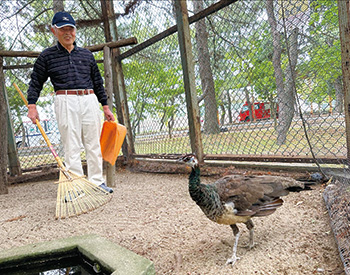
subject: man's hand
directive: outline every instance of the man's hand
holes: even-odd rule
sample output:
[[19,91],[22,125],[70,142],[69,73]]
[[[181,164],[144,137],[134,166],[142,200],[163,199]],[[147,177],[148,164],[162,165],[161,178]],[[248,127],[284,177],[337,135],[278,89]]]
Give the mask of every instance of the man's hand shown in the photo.
[[28,107],[28,112],[27,117],[35,124],[36,124],[36,120],[40,120],[39,117],[38,112],[36,108],[36,105],[34,104],[29,104]]
[[103,106],[104,115],[106,120],[109,121],[114,121],[115,119],[113,114],[110,110],[108,105],[104,105],[106,106]]

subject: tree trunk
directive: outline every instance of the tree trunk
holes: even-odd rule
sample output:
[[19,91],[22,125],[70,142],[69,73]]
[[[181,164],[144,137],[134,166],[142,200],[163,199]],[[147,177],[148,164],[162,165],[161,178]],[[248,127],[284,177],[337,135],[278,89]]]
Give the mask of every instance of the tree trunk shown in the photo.
[[[172,138],[173,128],[175,124],[175,119],[174,114],[172,111],[171,114],[169,118],[168,119],[168,133],[170,138]],[[173,105],[175,104],[175,99],[173,96],[170,101],[170,104]]]
[[339,114],[342,114],[343,112],[344,103],[343,102],[344,96],[342,84],[342,78],[340,75],[335,81],[334,85],[336,93],[335,98],[336,96],[336,101],[334,111]]
[[227,95],[227,104],[228,102],[227,106],[229,121],[230,124],[234,123],[233,122],[232,106],[232,102],[231,100],[230,93],[227,89],[226,93]]
[[225,123],[226,110],[224,104],[220,104],[219,106],[221,110],[220,124],[222,127]]
[[[210,56],[208,46],[208,35],[206,27],[205,19],[200,20],[195,23],[196,33],[196,37],[198,52],[198,63],[202,89],[204,96],[205,113],[204,122],[204,129],[205,133],[211,133],[211,134],[220,132],[217,115],[218,115],[218,111],[216,99],[215,92],[214,82],[210,62]],[[203,0],[193,0],[194,12],[196,13],[203,10]]]
[[279,98],[280,112],[282,108],[284,110],[280,114],[279,124],[277,129],[278,133],[277,144],[281,145],[285,143],[287,133],[289,129],[294,116],[296,100],[295,97],[295,69],[297,61],[298,55],[298,30],[296,27],[291,33],[289,37],[289,46],[290,54],[289,52],[290,61],[287,66],[285,76],[286,76],[285,83],[285,89],[282,97]]
[[[59,11],[64,11],[64,4],[63,0],[53,0],[53,7],[52,5],[54,13],[61,12]],[[51,45],[51,46],[55,46],[53,45],[57,44],[57,40],[56,36],[53,36],[53,41]]]
[[[7,176],[8,157],[7,146],[7,138],[8,134],[7,131],[7,127],[1,127],[0,142],[0,194],[7,194],[8,190],[7,183],[8,185]],[[0,76],[0,125],[7,125],[7,111],[6,107],[7,105],[5,99],[5,84],[3,74],[3,59],[4,58],[0,57],[0,71],[1,69]]]
[[246,100],[247,106],[249,111],[248,115],[249,113],[249,121],[253,121],[253,118],[252,105],[249,92],[246,86],[244,89]]
[[276,19],[274,13],[273,0],[266,0],[266,8],[272,36],[273,40],[273,56],[272,60],[273,64],[276,83],[277,95],[277,100],[279,107],[279,117],[277,129],[277,144],[280,145],[284,144],[286,140],[286,136],[292,121],[294,114],[295,97],[294,94],[294,75],[297,56],[297,38],[298,32],[296,28],[291,35],[290,59],[291,66],[287,66],[286,77],[286,88],[283,80],[284,74],[281,65],[281,46],[280,35],[277,29]]
[[60,11],[63,11],[64,9],[64,5],[63,0],[53,0],[53,9],[54,13],[56,13]]

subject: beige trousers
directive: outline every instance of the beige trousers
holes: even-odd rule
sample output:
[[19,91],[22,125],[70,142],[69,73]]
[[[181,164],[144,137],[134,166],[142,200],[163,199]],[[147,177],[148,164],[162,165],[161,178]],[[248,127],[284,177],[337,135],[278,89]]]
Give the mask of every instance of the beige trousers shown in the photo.
[[99,103],[95,94],[91,94],[89,95],[56,95],[54,100],[55,106],[55,112],[59,130],[65,154],[64,162],[68,170],[79,175],[83,175],[83,172],[81,160],[81,153],[83,149],[85,149],[87,165],[88,180],[94,184],[99,185],[105,182],[103,176],[103,163],[99,139],[100,139],[101,126],[102,122],[102,113],[100,109]]

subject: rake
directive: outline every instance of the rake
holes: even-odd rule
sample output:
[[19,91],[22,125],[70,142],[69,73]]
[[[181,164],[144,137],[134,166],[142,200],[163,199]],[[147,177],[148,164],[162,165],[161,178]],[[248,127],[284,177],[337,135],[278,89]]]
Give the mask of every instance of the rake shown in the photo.
[[[51,152],[58,164],[60,172],[58,186],[56,209],[56,219],[76,216],[93,210],[105,204],[111,199],[112,195],[96,185],[87,180],[85,176],[80,176],[70,171],[66,168],[53,147],[40,123],[37,118],[36,124],[44,139]],[[28,107],[28,102],[19,88],[14,82],[13,84],[26,106]]]

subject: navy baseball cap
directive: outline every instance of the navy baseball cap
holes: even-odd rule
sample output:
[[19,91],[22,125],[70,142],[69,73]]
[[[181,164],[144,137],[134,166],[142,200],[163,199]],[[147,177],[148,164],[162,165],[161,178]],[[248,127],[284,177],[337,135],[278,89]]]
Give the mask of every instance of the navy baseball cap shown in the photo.
[[66,26],[71,26],[75,28],[76,26],[75,20],[73,18],[68,12],[62,11],[61,12],[57,12],[54,16],[52,20],[52,25],[58,27],[56,28],[60,28]]

